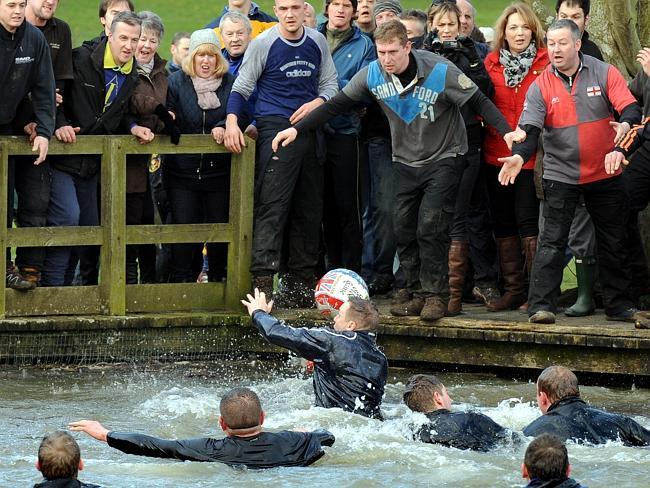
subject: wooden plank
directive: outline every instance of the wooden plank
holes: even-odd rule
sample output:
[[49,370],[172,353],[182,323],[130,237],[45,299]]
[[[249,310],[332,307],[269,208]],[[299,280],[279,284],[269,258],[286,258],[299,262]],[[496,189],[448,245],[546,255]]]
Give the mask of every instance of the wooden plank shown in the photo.
[[241,154],[232,154],[229,219],[233,229],[233,244],[228,246],[227,282],[226,291],[226,304],[229,309],[235,310],[241,307],[240,300],[250,289],[250,268],[252,247],[254,186],[255,142],[247,138],[247,146]]
[[[8,197],[8,179],[9,153],[8,144],[5,140],[0,140],[0,202],[3,202],[0,206],[0,250],[3,254],[3,260],[5,260],[5,253],[8,246],[7,241],[7,214],[6,209]],[[0,266],[0,318],[5,318],[6,301],[5,297],[6,275],[6,266]]]
[[144,313],[164,311],[179,311],[218,310],[225,308],[225,293],[226,285],[222,283],[180,283],[176,284],[126,285],[126,307],[128,313]]
[[158,225],[130,225],[126,227],[126,243],[131,244],[166,243],[190,243],[213,242],[224,242],[228,243],[233,242],[233,225],[228,223],[216,224],[180,224]]
[[13,290],[7,290],[2,294],[6,297],[7,309],[7,316],[38,316],[79,314],[90,315],[102,313],[102,309],[100,301],[100,290],[98,286],[86,286],[84,287],[63,287],[37,288],[28,292],[21,292]]
[[101,245],[103,236],[101,226],[93,227],[82,226],[78,227],[29,227],[8,229],[7,236],[7,246],[34,247],[67,246],[86,245]]
[[[50,141],[48,155],[69,155],[102,154],[105,138],[109,138],[114,141],[119,141],[124,149],[129,154],[150,154],[154,153],[169,154],[223,153],[227,152],[223,145],[217,145],[210,136],[202,135],[183,135],[178,145],[172,144],[168,136],[158,136],[150,143],[145,145],[139,144],[133,136],[77,136],[75,143],[71,144],[62,143],[54,139]],[[25,137],[7,136],[0,139],[7,142],[11,154],[33,156],[32,147]]]
[[106,307],[106,313],[110,315],[124,315],[126,311],[125,290],[125,265],[126,257],[125,248],[126,220],[125,216],[126,208],[125,200],[126,180],[126,157],[121,140],[117,138],[105,138],[101,164],[101,179],[100,184],[102,189],[101,214],[104,244],[101,248],[100,257],[100,287],[102,291],[102,300]]

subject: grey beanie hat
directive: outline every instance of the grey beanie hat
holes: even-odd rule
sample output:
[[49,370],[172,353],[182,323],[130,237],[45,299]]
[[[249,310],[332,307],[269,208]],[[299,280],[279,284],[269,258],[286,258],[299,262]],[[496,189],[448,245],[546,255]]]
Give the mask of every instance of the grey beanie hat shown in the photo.
[[401,14],[403,10],[399,0],[380,0],[375,4],[374,11],[375,18],[379,13],[387,11],[393,12],[397,17]]
[[200,29],[192,33],[190,38],[189,51],[190,54],[194,52],[196,48],[203,44],[213,44],[219,51],[221,48],[221,44],[216,34],[213,29]]

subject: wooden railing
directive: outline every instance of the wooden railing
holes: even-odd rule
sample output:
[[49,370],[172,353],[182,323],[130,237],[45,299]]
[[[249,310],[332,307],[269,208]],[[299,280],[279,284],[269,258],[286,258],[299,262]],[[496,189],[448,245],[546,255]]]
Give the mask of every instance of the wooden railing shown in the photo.
[[[99,245],[100,249],[100,274],[98,286],[37,288],[28,292],[5,289],[5,267],[0,265],[0,318],[8,316],[77,315],[125,315],[129,313],[156,313],[176,311],[217,310],[240,310],[239,300],[249,290],[250,282],[249,272],[253,216],[254,144],[250,139],[242,154],[232,154],[229,218],[229,223],[174,225],[126,225],[125,213],[126,155],[131,154],[213,153],[226,152],[223,146],[216,145],[209,135],[183,135],[179,145],[172,145],[168,137],[157,137],[151,144],[141,145],[132,136],[79,136],[75,144],[64,144],[51,140],[49,155],[101,154],[101,221],[99,226],[81,227],[8,228],[6,211],[0,211],[0,248],[21,247]],[[126,285],[125,274],[126,244],[197,243],[202,242],[228,243],[227,280],[223,283]],[[0,208],[6,209],[8,165],[8,155],[27,155],[36,158],[25,138],[0,137]]]

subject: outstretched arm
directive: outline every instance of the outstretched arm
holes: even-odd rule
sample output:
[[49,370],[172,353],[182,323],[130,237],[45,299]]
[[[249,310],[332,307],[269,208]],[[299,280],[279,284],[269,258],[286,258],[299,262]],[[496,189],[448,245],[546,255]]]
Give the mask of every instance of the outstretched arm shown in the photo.
[[110,432],[100,422],[92,420],[82,420],[78,421],[72,422],[67,426],[71,431],[84,432],[96,439],[103,442],[107,442],[107,434]]

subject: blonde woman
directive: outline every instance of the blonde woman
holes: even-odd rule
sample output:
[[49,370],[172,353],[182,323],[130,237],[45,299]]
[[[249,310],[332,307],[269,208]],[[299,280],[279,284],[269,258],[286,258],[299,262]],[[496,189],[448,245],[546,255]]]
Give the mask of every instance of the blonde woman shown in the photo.
[[[211,134],[217,144],[223,143],[227,101],[235,78],[228,71],[228,64],[221,54],[219,40],[212,29],[202,29],[191,34],[189,54],[183,64],[182,70],[170,75],[167,97],[167,109],[174,114],[177,126],[183,134]],[[182,154],[166,156],[163,167],[163,180],[171,208],[171,223],[178,224],[227,222],[229,213],[230,154],[216,153],[212,154]],[[200,269],[193,270],[192,264],[201,252],[201,244],[174,244],[172,248],[172,264],[171,279],[175,282],[194,282]],[[225,278],[227,246],[223,244],[208,244],[209,270],[208,281],[220,281]]]

